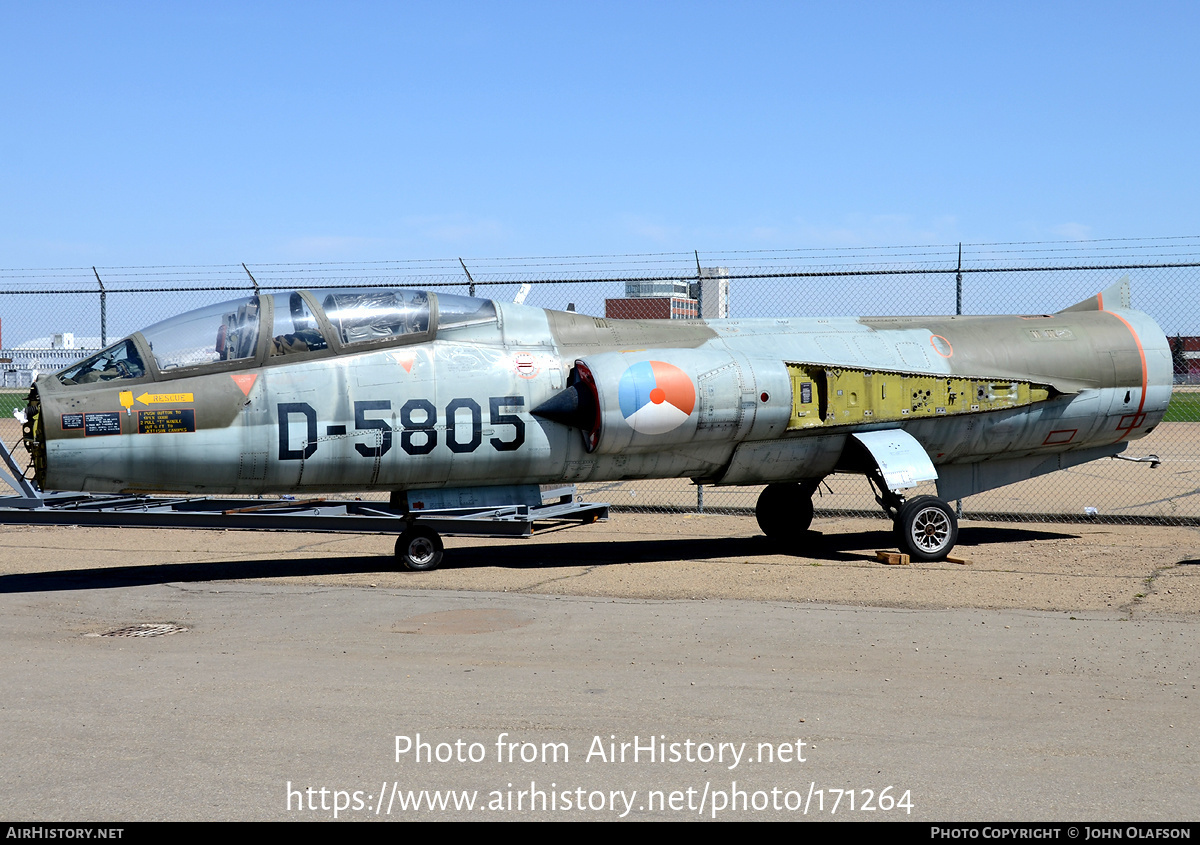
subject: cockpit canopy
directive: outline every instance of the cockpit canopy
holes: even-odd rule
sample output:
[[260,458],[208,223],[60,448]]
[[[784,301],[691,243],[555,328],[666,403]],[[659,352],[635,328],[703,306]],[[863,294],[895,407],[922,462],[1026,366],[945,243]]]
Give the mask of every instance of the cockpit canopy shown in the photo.
[[337,291],[324,294],[321,305],[341,344],[350,345],[427,332],[430,324],[430,308],[428,294],[423,291]]
[[440,333],[495,322],[498,318],[493,301],[417,290],[373,288],[282,292],[258,295],[208,306],[161,321],[56,374],[59,381],[68,386],[106,381],[158,377],[249,366],[301,355],[315,357],[433,340]]

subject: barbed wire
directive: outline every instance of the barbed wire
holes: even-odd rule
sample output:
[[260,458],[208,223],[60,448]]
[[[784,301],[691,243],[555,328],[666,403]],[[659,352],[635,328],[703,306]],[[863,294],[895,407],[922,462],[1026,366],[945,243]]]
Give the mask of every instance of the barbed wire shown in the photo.
[[[1091,267],[1089,254],[1121,252],[1176,259],[1194,256],[1200,262],[1200,234],[1135,238],[1117,238],[992,242],[964,242],[960,244],[908,244],[892,246],[860,246],[738,250],[707,250],[567,255],[563,256],[462,257],[474,273],[500,272],[534,268],[598,268],[626,265],[631,272],[670,264],[689,269],[697,260],[707,264],[726,262],[736,265],[769,266],[789,262],[804,264],[836,258],[834,263],[923,259],[957,263],[959,249],[964,249],[963,259],[974,262],[994,260],[994,256],[1040,255]],[[117,281],[124,278],[161,277],[237,277],[245,274],[242,263],[204,264],[120,265],[99,267],[0,268],[0,282],[25,279],[36,280],[90,276],[97,270]],[[460,257],[449,258],[391,259],[356,261],[281,262],[246,262],[262,274],[366,273],[394,269],[431,270],[457,275],[461,274]]]
[[[898,266],[894,264],[869,264],[791,268],[751,267],[728,271],[719,277],[730,281],[905,276],[999,273],[1004,274],[1090,271],[1116,271],[1197,268],[1200,264],[1198,260],[1185,262],[1083,263],[1052,265],[1010,265],[981,262],[973,266]],[[180,283],[178,277],[161,277],[165,283],[147,287],[122,286],[139,276],[105,277],[105,292],[110,293],[156,293],[204,291],[287,290],[299,286],[315,288],[356,286],[377,287],[395,286],[412,287],[461,287],[469,281],[460,274],[406,275],[264,276],[257,286],[245,276],[236,283]],[[652,274],[631,270],[626,273],[600,275],[587,271],[553,274],[471,271],[475,285],[531,284],[535,285],[648,283],[697,280],[697,272],[661,273]],[[100,292],[94,281],[84,286],[53,289],[34,287],[35,281],[24,282],[29,289],[5,288],[4,283],[13,279],[0,277],[0,295],[95,294]]]

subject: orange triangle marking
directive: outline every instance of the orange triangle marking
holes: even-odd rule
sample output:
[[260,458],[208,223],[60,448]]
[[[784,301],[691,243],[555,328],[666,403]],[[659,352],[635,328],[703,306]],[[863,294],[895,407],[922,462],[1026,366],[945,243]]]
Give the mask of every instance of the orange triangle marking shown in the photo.
[[415,358],[415,353],[410,353],[405,356],[398,358],[398,361],[405,370],[406,372],[411,373]]
[[231,377],[247,397],[257,378],[257,374],[239,374],[235,375],[231,375]]

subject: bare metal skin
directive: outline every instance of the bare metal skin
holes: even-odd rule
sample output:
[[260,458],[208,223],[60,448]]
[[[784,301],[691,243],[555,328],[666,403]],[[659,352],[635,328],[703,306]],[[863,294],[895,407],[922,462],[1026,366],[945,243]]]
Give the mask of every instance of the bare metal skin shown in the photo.
[[[833,471],[865,474],[896,525],[899,545],[921,559],[939,559],[952,550],[958,526],[945,501],[1117,453],[1159,423],[1171,396],[1171,358],[1164,334],[1147,315],[1130,309],[1124,280],[1085,302],[1050,315],[661,321],[621,321],[412,290],[301,291],[252,297],[185,314],[139,332],[82,363],[38,380],[31,392],[24,438],[41,488],[85,491],[244,494],[497,488],[565,482],[684,477],[715,485],[768,485],[759,501],[758,523],[769,536],[783,538],[808,529],[815,486]],[[905,500],[902,491],[935,479],[940,496]]]

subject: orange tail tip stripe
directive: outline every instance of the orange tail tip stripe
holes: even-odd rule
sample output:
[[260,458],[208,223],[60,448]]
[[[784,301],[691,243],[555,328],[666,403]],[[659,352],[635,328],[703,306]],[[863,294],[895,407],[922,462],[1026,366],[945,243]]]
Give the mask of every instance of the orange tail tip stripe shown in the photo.
[[[1145,401],[1148,383],[1148,366],[1145,351],[1139,336],[1131,323],[1119,314],[1109,311],[1104,311],[1102,295],[1100,301],[1101,310],[1121,321],[1128,329],[1135,342],[1140,357],[1142,382],[1137,413],[1137,418],[1144,420],[1143,410]],[[1119,438],[1118,442],[1129,434],[1134,426],[1124,430]]]

